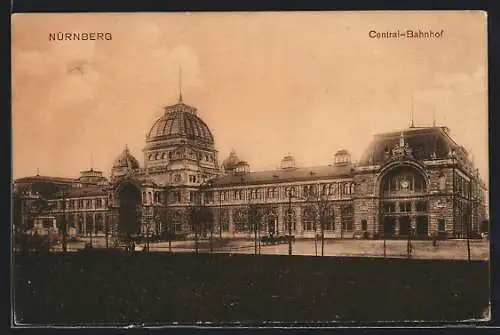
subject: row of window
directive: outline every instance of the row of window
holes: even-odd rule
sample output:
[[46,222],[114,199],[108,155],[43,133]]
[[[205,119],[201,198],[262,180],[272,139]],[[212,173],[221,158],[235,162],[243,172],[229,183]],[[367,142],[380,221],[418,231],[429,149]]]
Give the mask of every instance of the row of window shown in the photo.
[[[401,201],[397,203],[395,202],[385,202],[383,205],[383,213],[410,212],[412,212],[412,206],[413,202],[409,201]],[[428,205],[427,201],[418,201],[414,203],[416,213],[417,212],[426,212],[428,209]]]
[[[106,200],[101,198],[96,198],[98,199],[83,199],[67,200],[66,204],[66,208],[73,209],[99,209],[106,208],[107,204]],[[57,201],[57,209],[61,210],[64,209],[64,200],[61,200]]]
[[[319,226],[319,222],[322,219],[323,229],[327,231],[335,231],[335,214],[333,208],[327,209],[320,220],[317,215],[315,210],[311,208],[304,208],[303,217],[303,229],[306,231],[315,231]],[[341,218],[342,230],[347,231],[352,231],[354,227],[354,209],[352,205],[341,205]],[[234,222],[236,232],[242,232],[252,230],[249,223],[247,210],[239,209],[234,214],[233,220]],[[286,209],[284,213],[284,219],[287,230],[290,224],[293,231],[297,231],[297,219],[295,211]],[[268,225],[267,230],[276,230],[277,216],[274,211],[270,211],[268,215],[261,218],[263,219],[261,223],[265,229],[266,224]],[[227,219],[227,214],[223,217]]]
[[[301,187],[295,186],[289,188],[275,187],[268,187],[249,189],[243,189],[231,191],[227,190],[218,192],[220,199],[220,201],[237,200],[256,200],[285,198],[290,195],[293,197],[303,197],[305,198],[317,196],[319,191],[321,196],[333,196],[350,195],[354,193],[354,183],[348,182],[346,183],[336,183],[317,185],[306,185]],[[207,192],[207,199],[210,203],[214,201],[212,192]]]
[[[147,156],[149,161],[160,160],[164,160],[168,158],[169,160],[180,159],[184,158],[183,152],[181,151],[172,151],[168,152],[161,152],[151,153]],[[193,151],[187,154],[187,157],[193,159],[197,159],[201,161],[210,162],[214,162],[215,160],[213,155],[208,153],[197,153]]]

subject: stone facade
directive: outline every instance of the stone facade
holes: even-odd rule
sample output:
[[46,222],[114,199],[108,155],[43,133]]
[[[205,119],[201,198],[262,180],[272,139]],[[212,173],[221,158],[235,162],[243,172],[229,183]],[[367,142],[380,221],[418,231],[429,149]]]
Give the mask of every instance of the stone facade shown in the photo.
[[[331,165],[312,167],[296,167],[294,158],[289,155],[282,159],[280,169],[269,171],[251,172],[249,164],[238,157],[234,149],[220,165],[213,136],[205,123],[197,116],[197,109],[180,102],[174,105],[165,107],[165,114],[155,122],[146,137],[143,169],[127,148],[115,159],[109,180],[103,177],[102,172],[92,170],[84,171],[78,179],[66,180],[41,176],[22,178],[15,182],[15,191],[23,200],[23,222],[42,215],[68,224],[73,235],[107,235],[117,237],[129,233],[162,235],[165,231],[192,232],[196,224],[191,214],[194,208],[204,208],[203,230],[212,230],[215,235],[238,237],[250,237],[253,233],[249,208],[257,208],[259,228],[262,234],[288,234],[290,221],[294,236],[313,237],[322,231],[326,237],[334,238],[362,236],[376,238],[406,236],[411,232],[418,238],[426,238],[434,234],[450,237],[460,237],[467,232],[478,232],[483,221],[487,219],[486,188],[472,164],[465,149],[454,142],[445,127],[408,128],[402,131],[375,135],[359,162],[353,163],[347,150],[337,151]],[[38,198],[45,199],[49,206],[40,212],[25,210]]]

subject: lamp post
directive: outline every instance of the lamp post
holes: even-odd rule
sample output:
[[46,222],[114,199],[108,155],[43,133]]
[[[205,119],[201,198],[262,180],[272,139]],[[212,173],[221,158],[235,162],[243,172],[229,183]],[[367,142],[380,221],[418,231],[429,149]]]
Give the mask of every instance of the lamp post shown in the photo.
[[222,237],[222,191],[220,191],[218,192],[219,198],[219,238],[221,241]]
[[214,223],[213,221],[213,217],[210,217],[206,207],[206,203],[207,203],[205,198],[207,189],[210,185],[209,182],[205,181],[200,185],[200,193],[199,197],[200,207],[202,211],[201,216],[202,221],[205,222],[206,220],[210,220],[209,229],[210,227],[210,253],[213,253],[213,227]]
[[288,255],[291,256],[292,254],[292,210],[291,203],[293,194],[293,190],[291,187],[287,189],[288,195],[288,211],[287,215],[288,225],[288,244],[289,246],[288,251]]
[[[412,236],[414,231],[416,227],[414,225],[412,221],[410,224],[410,227],[408,235],[407,250],[407,257],[410,258],[411,258],[413,249],[412,242]],[[411,221],[411,218],[410,219]]]
[[67,252],[67,227],[66,210],[67,192],[63,190],[63,191],[60,192],[60,196],[62,197],[63,204],[62,202],[63,219],[62,226],[61,225],[62,231],[62,246],[63,252]]

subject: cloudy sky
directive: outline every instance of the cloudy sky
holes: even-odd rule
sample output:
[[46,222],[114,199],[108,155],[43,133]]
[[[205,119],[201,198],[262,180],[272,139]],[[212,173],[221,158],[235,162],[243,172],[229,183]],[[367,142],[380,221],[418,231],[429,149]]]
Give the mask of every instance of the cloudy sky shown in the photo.
[[[253,171],[276,168],[282,156],[292,153],[300,166],[330,164],[337,149],[348,149],[356,161],[376,133],[408,127],[412,108],[416,125],[431,125],[434,113],[438,125],[448,125],[453,137],[470,151],[483,176],[488,173],[487,60],[485,15],[478,12],[439,12],[267,13],[22,14],[12,17],[13,89],[13,178],[36,174],[37,167],[42,175],[74,177],[92,164],[108,176],[114,159],[126,144],[142,163],[146,132],[162,114],[162,106],[178,102],[178,68],[182,67],[184,101],[198,108],[199,115],[213,131],[221,161],[234,147],[240,157],[248,161]],[[439,39],[372,39],[368,31],[392,31],[399,29],[445,31]],[[59,32],[109,32],[113,40],[85,41],[49,41],[49,34]]]

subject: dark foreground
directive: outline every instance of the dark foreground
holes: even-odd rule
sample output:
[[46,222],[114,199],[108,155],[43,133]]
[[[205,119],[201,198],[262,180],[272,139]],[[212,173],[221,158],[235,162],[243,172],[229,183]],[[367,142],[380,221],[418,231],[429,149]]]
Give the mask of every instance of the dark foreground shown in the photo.
[[56,325],[93,324],[141,324],[150,325],[170,323],[217,322],[249,322],[272,321],[295,322],[320,321],[401,321],[405,320],[454,321],[474,318],[481,319],[489,301],[489,278],[488,263],[484,261],[455,261],[354,258],[305,257],[204,254],[153,254],[94,251],[65,254],[58,253],[16,256],[14,260],[14,305],[17,322],[24,324]]

